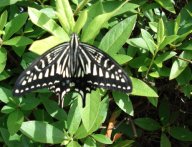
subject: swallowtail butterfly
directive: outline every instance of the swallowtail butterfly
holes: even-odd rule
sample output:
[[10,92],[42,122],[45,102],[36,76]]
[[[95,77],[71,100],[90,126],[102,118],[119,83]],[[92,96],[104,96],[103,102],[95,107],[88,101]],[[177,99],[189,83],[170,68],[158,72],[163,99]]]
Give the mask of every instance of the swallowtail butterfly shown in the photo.
[[56,46],[46,52],[37,59],[24,71],[21,74],[17,80],[14,87],[13,94],[16,96],[20,96],[28,92],[42,88],[47,88],[58,95],[59,99],[59,103],[63,106],[63,98],[66,93],[72,90],[76,91],[81,95],[83,99],[83,103],[85,104],[85,99],[86,93],[89,93],[97,88],[103,88],[111,90],[117,90],[128,93],[132,91],[132,84],[130,79],[117,62],[104,52],[97,48],[88,44],[80,42],[77,35],[73,34],[70,41]]

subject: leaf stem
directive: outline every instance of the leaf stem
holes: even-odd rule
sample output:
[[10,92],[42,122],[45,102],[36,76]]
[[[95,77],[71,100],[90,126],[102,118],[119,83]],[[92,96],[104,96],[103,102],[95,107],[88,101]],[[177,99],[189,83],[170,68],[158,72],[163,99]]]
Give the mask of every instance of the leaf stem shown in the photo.
[[153,56],[147,71],[145,77],[145,79],[147,79],[149,72],[154,62],[156,56],[159,50],[157,49]]
[[184,58],[178,57],[180,56],[174,56],[177,58],[184,61],[188,62],[192,64],[192,61]]
[[128,120],[130,123],[133,133],[133,135],[135,138],[138,137],[138,136],[135,125],[131,117],[129,117]]

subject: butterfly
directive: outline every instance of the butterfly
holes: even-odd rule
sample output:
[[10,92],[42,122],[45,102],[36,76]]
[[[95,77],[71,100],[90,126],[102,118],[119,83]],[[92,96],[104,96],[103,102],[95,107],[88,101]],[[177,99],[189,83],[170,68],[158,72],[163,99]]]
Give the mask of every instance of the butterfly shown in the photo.
[[83,105],[85,105],[85,100],[86,94],[97,88],[104,88],[110,90],[116,90],[128,93],[132,91],[132,83],[130,79],[120,65],[106,53],[99,49],[91,45],[84,43],[80,42],[77,34],[72,34],[70,41],[58,45],[47,51],[34,61],[26,70],[22,72],[18,79],[17,79],[12,93],[16,96],[21,96],[28,92],[42,88],[47,88],[58,96],[60,102],[63,108],[63,102],[65,94],[71,91],[78,92],[82,96],[83,100]]

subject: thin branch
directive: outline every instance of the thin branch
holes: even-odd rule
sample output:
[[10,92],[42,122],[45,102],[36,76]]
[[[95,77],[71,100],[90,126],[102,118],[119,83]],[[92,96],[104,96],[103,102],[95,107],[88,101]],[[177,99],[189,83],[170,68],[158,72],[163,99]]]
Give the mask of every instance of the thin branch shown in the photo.
[[136,128],[131,117],[129,117],[128,120],[129,121],[133,131],[133,134],[135,138],[139,136],[138,135],[136,129]]
[[177,58],[184,61],[188,62],[192,64],[192,61],[184,58],[178,57],[180,56],[174,56]]

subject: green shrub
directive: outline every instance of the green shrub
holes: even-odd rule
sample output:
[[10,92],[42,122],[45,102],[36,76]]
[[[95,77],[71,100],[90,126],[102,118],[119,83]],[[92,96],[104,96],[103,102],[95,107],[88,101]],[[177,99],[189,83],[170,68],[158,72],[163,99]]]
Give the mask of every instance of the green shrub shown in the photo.
[[[176,146],[190,146],[192,143],[192,126],[191,95],[192,87],[191,82],[192,78],[191,74],[192,44],[191,38],[192,28],[192,3],[185,1],[158,0],[152,1],[144,1],[133,0],[129,1],[105,0],[101,1],[77,0],[38,0],[34,1],[20,0],[0,0],[0,7],[0,104],[1,108],[0,117],[0,144],[7,146],[38,146],[44,144],[57,144],[69,146],[101,146],[107,144],[111,144],[108,146],[159,146],[163,147]],[[116,60],[125,70],[131,78],[133,85],[133,91],[130,95],[120,92],[110,91],[106,91],[102,89],[98,89],[86,95],[86,107],[82,109],[82,98],[76,93],[72,92],[65,96],[64,106],[63,110],[57,103],[57,97],[46,89],[33,92],[26,94],[22,97],[13,97],[12,92],[15,81],[21,72],[39,55],[58,44],[62,42],[69,41],[70,35],[74,32],[79,34],[80,40],[95,46],[104,51]]]

